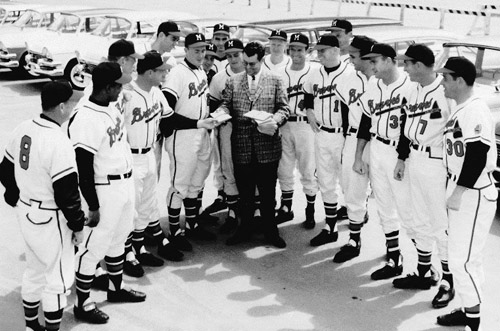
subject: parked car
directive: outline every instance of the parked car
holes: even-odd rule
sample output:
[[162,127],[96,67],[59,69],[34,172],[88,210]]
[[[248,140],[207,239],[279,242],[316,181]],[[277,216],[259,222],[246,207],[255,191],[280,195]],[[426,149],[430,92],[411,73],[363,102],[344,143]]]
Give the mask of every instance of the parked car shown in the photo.
[[[493,174],[496,183],[497,189],[500,189],[500,90],[500,38],[497,36],[477,36],[465,38],[459,41],[443,43],[443,51],[438,55],[436,63],[437,68],[443,67],[448,58],[452,56],[463,56],[469,59],[476,67],[476,72],[475,93],[481,96],[485,99],[489,106],[496,124],[495,131],[496,135],[497,157],[497,167]],[[500,198],[497,202],[497,206],[500,207]]]
[[26,10],[38,8],[44,6],[40,4],[33,4],[17,2],[0,2],[0,30],[3,26],[7,26],[15,22]]
[[117,8],[94,8],[61,13],[61,15],[48,27],[49,34],[43,34],[36,39],[27,43],[26,68],[31,75],[45,77],[56,78],[64,76],[71,82],[71,69],[76,64],[75,51],[78,47],[87,45],[80,43],[78,39],[79,37],[95,30],[105,18],[109,14],[127,12],[130,10]]
[[32,43],[32,41],[42,37],[42,34],[50,34],[52,30],[44,30],[52,24],[60,16],[61,12],[69,12],[76,10],[88,9],[90,7],[74,5],[54,5],[52,6],[44,6],[39,8],[26,10],[13,24],[3,27],[0,31],[0,67],[9,68],[14,70],[17,69],[26,72],[25,68],[26,64],[25,56],[27,55],[26,47],[26,43]]

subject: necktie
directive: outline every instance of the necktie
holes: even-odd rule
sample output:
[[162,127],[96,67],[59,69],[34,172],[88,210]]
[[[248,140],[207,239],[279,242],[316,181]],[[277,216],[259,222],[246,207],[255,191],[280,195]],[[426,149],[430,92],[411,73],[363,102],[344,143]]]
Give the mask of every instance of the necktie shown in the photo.
[[255,75],[251,75],[252,79],[249,81],[251,82],[250,87],[250,91],[251,95],[254,95],[256,90],[256,84]]

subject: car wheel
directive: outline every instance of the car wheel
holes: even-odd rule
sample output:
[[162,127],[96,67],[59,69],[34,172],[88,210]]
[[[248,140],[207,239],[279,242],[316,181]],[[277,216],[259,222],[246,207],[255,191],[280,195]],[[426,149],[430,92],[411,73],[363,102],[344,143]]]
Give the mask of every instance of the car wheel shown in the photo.
[[34,77],[38,77],[38,75],[30,73],[28,69],[26,68],[27,64],[26,56],[28,55],[28,52],[23,52],[19,59],[19,67],[12,70],[14,71],[22,77],[32,78]]
[[76,58],[71,59],[66,67],[64,76],[72,85],[73,89],[78,90],[84,90],[86,86],[90,83],[91,79],[87,76],[83,75],[83,67],[78,62]]

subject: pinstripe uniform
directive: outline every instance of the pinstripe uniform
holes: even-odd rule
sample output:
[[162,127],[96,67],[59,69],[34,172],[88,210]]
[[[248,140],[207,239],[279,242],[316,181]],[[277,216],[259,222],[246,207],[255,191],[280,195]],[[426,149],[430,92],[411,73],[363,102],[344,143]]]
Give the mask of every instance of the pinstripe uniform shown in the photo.
[[460,176],[468,143],[481,142],[489,146],[485,165],[473,188],[470,188],[463,193],[459,210],[448,209],[449,235],[449,265],[457,284],[456,289],[461,298],[464,307],[473,307],[483,302],[481,286],[484,281],[484,274],[482,263],[484,246],[495,214],[497,193],[492,181],[491,173],[495,168],[497,152],[495,141],[495,125],[490,111],[485,102],[474,96],[463,103],[452,108],[450,117],[446,125],[444,140],[444,155],[449,178],[447,188],[447,196],[451,195],[456,186],[456,179]]
[[[167,198],[167,205],[172,208],[181,208],[183,199],[188,198],[195,199],[203,187],[210,169],[211,146],[209,132],[205,129],[190,129],[186,130],[174,130],[173,134],[166,139],[165,146],[170,158],[170,167],[171,185]],[[163,90],[173,95],[176,99],[175,112],[191,119],[206,119],[209,112],[207,105],[208,88],[206,75],[203,69],[191,69],[186,62],[182,62],[172,69],[166,79]]]
[[85,100],[75,111],[70,121],[68,132],[74,148],[82,148],[94,155],[94,167],[95,187],[99,203],[100,223],[86,234],[83,245],[79,249],[76,269],[78,273],[85,275],[94,275],[96,264],[106,256],[113,257],[120,257],[124,252],[126,238],[133,228],[134,206],[134,183],[131,177],[132,173],[133,161],[129,143],[127,141],[127,132],[123,115],[120,110],[121,103],[111,104],[107,107],[100,106],[87,100]]

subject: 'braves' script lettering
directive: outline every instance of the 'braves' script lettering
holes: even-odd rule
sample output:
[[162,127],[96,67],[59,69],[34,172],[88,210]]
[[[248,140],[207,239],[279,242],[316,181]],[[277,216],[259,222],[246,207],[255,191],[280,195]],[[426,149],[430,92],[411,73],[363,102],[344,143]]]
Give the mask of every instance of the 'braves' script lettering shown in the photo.
[[120,117],[116,117],[116,123],[114,127],[110,126],[107,130],[107,134],[109,135],[110,141],[110,147],[114,146],[113,145],[116,141],[120,141],[123,135],[121,121]]
[[189,83],[188,88],[189,88],[189,92],[188,99],[195,96],[201,97],[204,93],[207,87],[207,82],[205,79],[197,85],[193,82]]
[[368,105],[372,113],[385,108],[389,108],[395,105],[399,105],[401,101],[400,96],[399,94],[396,96],[388,99],[380,102],[381,103],[374,103],[373,99],[368,100]]
[[160,103],[155,103],[152,107],[147,109],[142,112],[140,107],[137,107],[132,110],[132,118],[131,125],[135,124],[134,123],[142,121],[142,120],[150,118],[152,114],[155,114],[160,107]]

